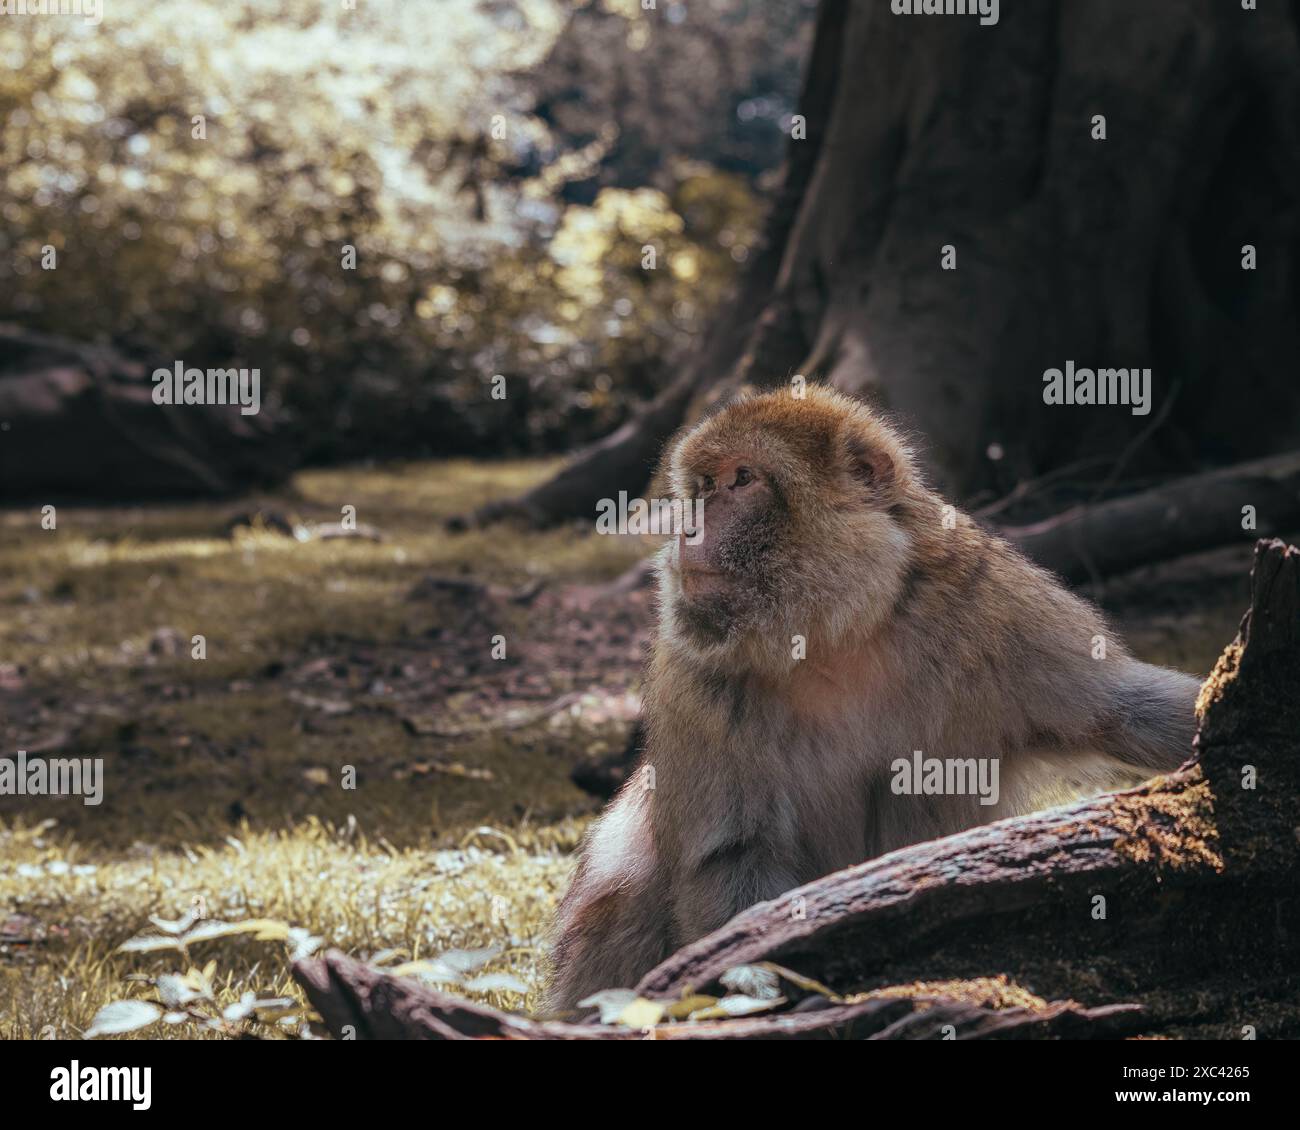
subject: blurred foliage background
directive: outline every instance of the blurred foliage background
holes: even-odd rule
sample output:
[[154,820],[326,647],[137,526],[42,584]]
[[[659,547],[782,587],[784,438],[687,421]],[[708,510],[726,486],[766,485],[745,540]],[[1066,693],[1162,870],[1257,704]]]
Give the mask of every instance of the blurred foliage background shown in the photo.
[[[112,344],[144,362],[260,367],[266,405],[293,429],[304,462],[432,452],[506,453],[557,450],[608,431],[664,382],[751,250],[795,98],[815,0],[695,0],[642,11],[641,0],[438,0],[433,5],[365,0],[354,9],[317,0],[192,0],[183,6],[116,0],[101,25],[50,17],[0,20],[0,321],[45,333]],[[510,381],[506,403],[488,397],[494,373]],[[41,269],[43,247],[57,249],[58,270]],[[642,269],[644,246],[655,248],[655,270]],[[344,268],[345,248],[355,247],[355,269]]]

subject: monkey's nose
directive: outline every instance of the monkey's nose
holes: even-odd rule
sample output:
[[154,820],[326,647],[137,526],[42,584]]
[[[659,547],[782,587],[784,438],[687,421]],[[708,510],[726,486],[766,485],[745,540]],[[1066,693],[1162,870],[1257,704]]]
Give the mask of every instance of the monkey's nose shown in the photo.
[[677,565],[683,592],[692,597],[721,591],[727,588],[730,582],[725,572],[717,568],[708,549],[700,538],[695,545],[688,538],[684,528],[678,539]]
[[679,532],[677,542],[677,555],[679,567],[683,571],[693,568],[707,567],[708,563],[704,542],[702,528],[684,523]]

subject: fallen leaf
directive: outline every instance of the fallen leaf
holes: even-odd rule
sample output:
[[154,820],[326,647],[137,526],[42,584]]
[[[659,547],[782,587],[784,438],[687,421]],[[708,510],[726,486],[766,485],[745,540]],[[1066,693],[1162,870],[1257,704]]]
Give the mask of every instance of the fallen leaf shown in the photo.
[[84,1035],[87,1040],[102,1035],[129,1033],[152,1024],[163,1015],[163,1010],[153,1003],[137,1000],[124,1000],[108,1004],[98,1011]]

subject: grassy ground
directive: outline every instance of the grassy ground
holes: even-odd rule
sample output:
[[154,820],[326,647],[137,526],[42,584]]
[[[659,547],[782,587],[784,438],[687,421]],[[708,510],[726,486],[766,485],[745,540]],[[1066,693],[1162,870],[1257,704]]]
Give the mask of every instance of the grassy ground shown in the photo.
[[[39,509],[0,511],[0,752],[105,758],[104,802],[90,807],[73,798],[0,798],[0,1039],[81,1035],[108,1001],[163,1000],[170,1014],[139,1033],[185,1037],[302,1032],[301,997],[288,976],[288,955],[305,934],[392,966],[453,951],[495,947],[485,970],[510,976],[480,983],[475,995],[510,1008],[535,1004],[545,924],[570,867],[569,853],[594,805],[567,781],[575,758],[617,747],[636,708],[635,691],[648,614],[643,605],[617,616],[573,598],[634,563],[648,547],[568,529],[527,535],[505,528],[448,536],[439,519],[519,490],[549,471],[547,463],[454,463],[305,472],[278,495],[230,503],[120,509],[59,508],[55,530],[41,529]],[[1232,634],[1244,603],[1247,545],[1178,568],[1148,572],[1098,593],[1143,656],[1204,673]],[[158,937],[194,908],[208,919],[247,924],[242,932],[180,946],[117,952],[137,935]],[[275,528],[337,522],[348,505],[385,540],[300,540]],[[205,658],[193,658],[194,636],[204,636]],[[496,636],[508,646],[503,660],[490,653]],[[232,516],[259,515],[228,530]]]
[[[288,979],[285,941],[245,935],[199,943],[186,952],[114,953],[120,943],[198,905],[214,920],[275,919],[360,954],[397,962],[462,948],[502,947],[488,968],[538,984],[538,945],[591,801],[567,781],[576,754],[601,752],[621,741],[636,700],[579,701],[555,715],[541,710],[554,696],[602,682],[577,656],[546,663],[561,611],[553,604],[486,600],[477,608],[460,593],[419,593],[422,578],[468,576],[513,591],[540,580],[553,587],[612,579],[645,548],[565,530],[525,537],[503,529],[447,536],[438,519],[519,489],[549,469],[536,462],[485,466],[462,463],[303,473],[279,496],[229,503],[105,510],[58,508],[56,530],[42,530],[37,509],[0,514],[0,750],[105,759],[104,803],[87,807],[77,798],[2,798],[0,806],[0,1039],[79,1034],[108,1000],[158,996],[156,985],[127,979],[199,970],[215,958],[211,994],[223,1008],[251,990],[260,997],[299,996]],[[230,516],[259,510],[303,524],[337,522],[345,505],[386,540],[299,540],[268,529],[264,518],[225,533]],[[614,691],[635,690],[639,642],[632,637],[608,672]],[[188,1018],[142,1034],[192,1036],[215,1029]],[[514,654],[494,664],[487,653],[497,631]],[[498,989],[485,998],[518,1007],[533,997]],[[521,702],[544,716],[523,726],[510,712]],[[194,635],[206,637],[206,659],[192,658]],[[346,767],[355,770],[355,788],[343,787]],[[490,688],[511,682],[509,700]]]

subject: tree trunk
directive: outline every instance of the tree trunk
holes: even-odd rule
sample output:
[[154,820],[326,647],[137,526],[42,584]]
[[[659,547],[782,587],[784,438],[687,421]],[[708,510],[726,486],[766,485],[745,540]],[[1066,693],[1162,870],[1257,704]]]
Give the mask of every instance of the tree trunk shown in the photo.
[[[1151,420],[1124,407],[1045,405],[1043,374],[1053,367],[1151,368],[1151,403],[1176,402],[1139,454],[1143,472],[1185,471],[1297,446],[1300,417],[1297,233],[1300,216],[1300,14],[1295,5],[1263,5],[1255,12],[1209,0],[1081,0],[1004,4],[998,25],[983,27],[977,17],[895,16],[887,0],[824,0],[799,112],[807,120],[807,139],[790,142],[785,185],[768,224],[766,245],[692,366],[648,411],[520,502],[483,514],[517,513],[539,524],[592,515],[596,498],[644,489],[659,449],[680,421],[745,382],[771,388],[796,372],[868,398],[922,438],[935,482],[957,499],[1091,455],[1123,452]],[[1257,269],[1242,269],[1246,244],[1255,247]],[[1094,115],[1105,115],[1105,140],[1094,139]],[[944,247],[956,254],[956,270],[941,269]],[[1006,453],[998,465],[985,457],[993,443]]]
[[[946,1027],[958,1038],[1134,1035],[1217,1038],[1300,1037],[1300,692],[1300,550],[1273,540],[1257,543],[1250,610],[1201,691],[1194,751],[1184,768],[1142,786],[923,843],[831,875],[744,912],[650,971],[636,989],[642,998],[668,1004],[694,994],[721,995],[724,974],[763,963],[780,981],[783,1003],[762,1017],[658,1025],[655,1038],[806,1038],[838,1034],[881,1039],[937,1037]],[[635,1029],[538,1021],[462,1001],[332,954],[296,965],[295,975],[332,1032],[380,1037],[633,1038]]]

